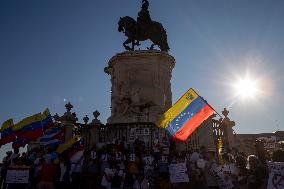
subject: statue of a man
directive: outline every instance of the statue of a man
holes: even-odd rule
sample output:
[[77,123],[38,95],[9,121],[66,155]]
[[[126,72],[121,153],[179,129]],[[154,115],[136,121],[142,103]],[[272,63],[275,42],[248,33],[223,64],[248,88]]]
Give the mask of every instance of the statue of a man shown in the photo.
[[141,11],[138,13],[137,22],[139,25],[145,28],[147,28],[152,22],[149,11],[148,10],[149,4],[148,0],[142,0],[142,4]]

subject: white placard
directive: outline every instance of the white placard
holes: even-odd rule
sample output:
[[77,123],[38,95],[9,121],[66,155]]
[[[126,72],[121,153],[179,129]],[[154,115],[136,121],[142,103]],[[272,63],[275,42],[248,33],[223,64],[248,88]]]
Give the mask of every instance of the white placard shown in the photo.
[[186,163],[178,163],[174,164],[170,164],[169,166],[170,178],[171,183],[180,183],[189,182],[189,178],[187,173],[185,172],[187,172]]
[[187,171],[186,164],[187,163],[173,163],[175,164],[170,164],[169,167],[169,172],[174,174],[175,173],[182,173]]
[[28,183],[29,181],[29,169],[9,169],[7,170],[6,183],[10,184],[8,183]]
[[267,189],[284,189],[284,162],[268,162],[268,164],[270,171],[269,176]]
[[180,173],[178,174],[172,174],[170,175],[170,179],[171,183],[182,183],[189,182],[189,178],[187,173]]
[[221,168],[223,167],[218,167],[216,171],[217,177],[218,175],[217,180],[217,182],[220,188],[223,189],[228,189],[233,188],[233,186],[232,179],[227,177],[224,175],[224,171],[228,171]]

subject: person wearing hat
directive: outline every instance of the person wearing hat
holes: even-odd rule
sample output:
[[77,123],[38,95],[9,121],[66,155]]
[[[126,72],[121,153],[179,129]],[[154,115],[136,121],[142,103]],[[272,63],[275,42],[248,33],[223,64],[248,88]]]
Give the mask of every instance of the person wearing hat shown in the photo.
[[217,174],[216,172],[218,167],[217,163],[215,159],[215,149],[212,148],[208,148],[205,154],[205,163],[204,174],[206,183],[209,189],[216,189],[220,188],[218,187],[217,178],[218,180]]

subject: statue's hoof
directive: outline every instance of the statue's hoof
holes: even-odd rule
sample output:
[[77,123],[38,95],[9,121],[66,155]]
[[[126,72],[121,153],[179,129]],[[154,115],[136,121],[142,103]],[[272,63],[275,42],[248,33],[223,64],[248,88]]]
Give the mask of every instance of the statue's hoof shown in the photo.
[[132,49],[132,48],[126,46],[125,49],[129,51],[133,50]]

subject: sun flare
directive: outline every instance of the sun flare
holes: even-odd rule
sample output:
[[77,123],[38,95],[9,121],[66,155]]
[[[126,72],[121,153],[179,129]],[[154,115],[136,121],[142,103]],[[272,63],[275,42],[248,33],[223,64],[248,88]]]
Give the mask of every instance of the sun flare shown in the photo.
[[248,77],[247,77],[243,79],[239,79],[234,86],[236,95],[241,97],[244,98],[254,98],[256,97],[259,90],[258,84],[257,81],[252,79]]

